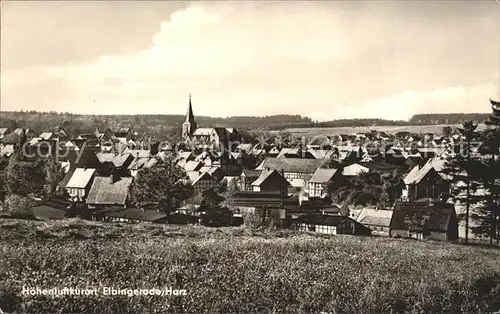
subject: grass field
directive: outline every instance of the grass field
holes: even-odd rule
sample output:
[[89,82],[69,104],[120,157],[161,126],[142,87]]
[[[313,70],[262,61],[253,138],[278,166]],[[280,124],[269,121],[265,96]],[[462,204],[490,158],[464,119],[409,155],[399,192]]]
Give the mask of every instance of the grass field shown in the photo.
[[[272,231],[229,228],[180,227],[142,224],[134,225],[86,222],[75,219],[57,222],[40,222],[0,219],[0,307],[7,312],[206,312],[346,312],[362,313],[385,312],[461,312],[496,311],[500,309],[500,250],[394,239],[344,236],[330,236],[288,231]],[[147,289],[169,287],[188,290],[186,296],[75,296],[71,297],[25,296],[21,294],[23,286],[46,288],[57,287],[101,288],[106,287]]]
[[[371,130],[383,131],[389,134],[396,134],[394,133],[405,131],[413,133],[422,133],[431,132],[435,134],[441,134],[442,130],[445,125],[418,125],[414,126],[384,126],[350,127],[343,127],[321,128],[293,128],[285,129],[284,131],[299,135],[308,136],[326,136],[342,134],[350,134],[358,132],[368,132]],[[478,131],[485,129],[487,125],[481,124],[478,127]],[[454,128],[458,127],[460,125],[448,125]]]

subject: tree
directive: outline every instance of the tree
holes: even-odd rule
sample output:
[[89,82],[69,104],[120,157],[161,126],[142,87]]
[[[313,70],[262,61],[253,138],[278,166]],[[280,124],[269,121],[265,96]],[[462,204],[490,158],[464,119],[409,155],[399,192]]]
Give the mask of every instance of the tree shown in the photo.
[[220,227],[221,226],[226,226],[231,225],[232,213],[227,207],[223,205],[224,199],[223,195],[218,194],[222,191],[219,187],[214,189],[207,190],[202,193],[202,200],[198,209],[199,212],[202,212],[202,224],[206,226]]
[[172,212],[174,208],[180,206],[184,200],[189,199],[193,194],[193,189],[185,170],[175,165],[175,161],[172,158],[168,157],[164,159],[158,158],[156,164],[150,168],[144,168],[138,171],[137,175],[131,190],[131,202],[140,208],[149,209],[158,209],[168,214]]
[[239,191],[239,188],[237,183],[234,179],[227,183],[227,187],[225,193],[224,191],[222,195],[224,199],[222,203],[222,206],[227,207],[232,210],[233,208],[234,210],[234,196],[237,191]]
[[442,130],[443,136],[447,138],[449,138],[453,132],[453,129],[449,126],[444,126]]
[[45,192],[48,197],[52,196],[56,194],[57,188],[59,184],[63,179],[65,175],[64,171],[60,163],[56,162],[56,160],[50,155],[45,161],[46,181],[45,188]]
[[42,196],[46,178],[45,164],[42,159],[38,158],[33,161],[20,161],[15,158],[10,158],[9,163],[6,169],[5,181],[9,194],[17,194],[23,196],[27,196],[31,195]]
[[481,173],[480,169],[482,169],[479,161],[471,159],[472,147],[472,142],[480,135],[475,132],[477,125],[472,122],[474,121],[465,121],[459,131],[465,140],[458,145],[454,147],[455,154],[446,161],[443,173],[449,176],[452,182],[452,188],[455,199],[464,202],[466,206],[465,217],[465,241],[467,244],[469,237],[469,230],[470,208],[471,204],[478,198],[473,194],[480,188]]
[[384,194],[385,198],[384,197],[385,208],[388,205],[392,206],[401,195],[405,185],[403,181],[403,177],[401,172],[396,170],[390,173],[384,173],[381,177],[382,185],[384,190]]

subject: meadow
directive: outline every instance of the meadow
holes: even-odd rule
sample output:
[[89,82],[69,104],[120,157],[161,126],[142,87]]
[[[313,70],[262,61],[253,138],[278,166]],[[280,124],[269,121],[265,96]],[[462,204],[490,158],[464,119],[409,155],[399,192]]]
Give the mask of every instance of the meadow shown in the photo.
[[[305,136],[329,136],[341,134],[351,134],[359,132],[368,132],[371,130],[375,130],[385,132],[389,134],[394,134],[398,132],[408,132],[418,134],[427,132],[437,134],[441,134],[444,126],[448,125],[415,125],[411,126],[377,126],[355,127],[338,127],[316,128],[289,128],[282,131],[289,132],[296,135]],[[477,130],[480,131],[486,128],[486,124],[479,124]],[[451,124],[450,127],[455,128],[461,125]]]
[[[366,313],[381,312],[494,312],[500,310],[500,251],[486,248],[373,237],[333,236],[283,230],[275,231],[239,228],[214,228],[144,224],[105,224],[74,219],[63,221],[44,222],[0,219],[0,308],[5,312],[138,312],[327,312],[331,313],[346,312]],[[186,296],[111,296],[107,295],[49,297],[21,295],[22,286],[46,288],[59,287],[97,288],[100,292],[104,287],[148,289],[168,287],[187,290]]]

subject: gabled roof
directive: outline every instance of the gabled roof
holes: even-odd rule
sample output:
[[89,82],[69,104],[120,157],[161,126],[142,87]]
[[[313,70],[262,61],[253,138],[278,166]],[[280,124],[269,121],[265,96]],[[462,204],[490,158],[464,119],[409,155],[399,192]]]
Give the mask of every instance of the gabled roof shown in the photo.
[[9,129],[7,128],[0,128],[0,135],[6,135],[8,133]]
[[446,232],[451,218],[456,216],[455,209],[453,204],[439,203],[431,205],[427,202],[419,202],[421,203],[413,202],[409,203],[403,202],[398,202],[395,206],[390,225],[391,229],[406,230],[421,230],[426,229],[430,231]]
[[123,177],[116,180],[115,182],[111,183],[110,177],[95,177],[93,183],[86,201],[87,204],[106,205],[124,205],[126,201],[128,195],[129,189],[132,183],[133,179],[132,177]]
[[394,211],[381,209],[371,208],[366,207],[361,210],[356,220],[361,223],[367,225],[374,225],[388,227],[390,226],[390,222]]
[[434,174],[438,176],[437,171],[428,163],[427,163],[421,168],[418,167],[420,166],[415,166],[412,170],[404,179],[404,183],[408,185],[413,184],[419,184],[421,180],[427,176],[429,174]]
[[111,163],[116,167],[120,167],[124,166],[129,160],[130,162],[134,159],[130,153],[119,154],[117,155],[113,153],[101,153],[103,152],[95,154],[101,163]]
[[309,181],[311,183],[326,183],[330,181],[337,172],[337,169],[330,169],[318,168],[313,175]]
[[198,183],[199,181],[206,180],[216,181],[213,177],[212,175],[207,172],[206,172],[199,174],[197,178],[193,181],[192,180],[192,185],[194,185]]
[[263,170],[260,175],[251,185],[254,186],[259,186],[263,184],[266,180],[272,176],[279,176],[282,180],[286,182],[285,186],[289,186],[290,184],[278,171],[274,170]]
[[68,188],[85,188],[87,187],[96,171],[96,169],[90,168],[76,168],[73,173],[70,179],[66,185],[65,187]]
[[282,168],[284,172],[308,173],[312,174],[323,164],[324,160],[313,159],[291,158],[277,158],[267,157],[255,170],[263,170],[267,168],[280,171]]

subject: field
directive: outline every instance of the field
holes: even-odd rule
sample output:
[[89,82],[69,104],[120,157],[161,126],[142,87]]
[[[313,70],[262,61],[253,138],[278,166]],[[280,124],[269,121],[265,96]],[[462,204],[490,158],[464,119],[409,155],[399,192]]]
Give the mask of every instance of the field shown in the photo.
[[[307,136],[328,136],[342,134],[350,134],[358,132],[368,132],[371,130],[383,131],[389,134],[393,134],[400,132],[423,133],[431,132],[435,134],[441,134],[442,130],[445,125],[416,125],[414,126],[378,126],[356,127],[343,127],[321,128],[293,128],[285,129],[284,132],[289,132],[296,135]],[[479,131],[485,129],[487,125],[480,124],[477,130]],[[454,128],[458,127],[460,125],[448,125]]]
[[[75,219],[57,222],[40,222],[0,219],[0,306],[4,312],[282,312],[348,312],[362,313],[385,312],[494,312],[500,310],[500,250],[393,239],[345,236],[330,236],[290,231],[273,231],[230,228],[179,227],[147,224],[128,225],[87,222]],[[187,290],[186,296],[122,296],[102,295],[60,297],[21,295],[22,286],[45,288],[62,287],[96,288],[101,292],[103,287],[150,289],[168,287]]]

